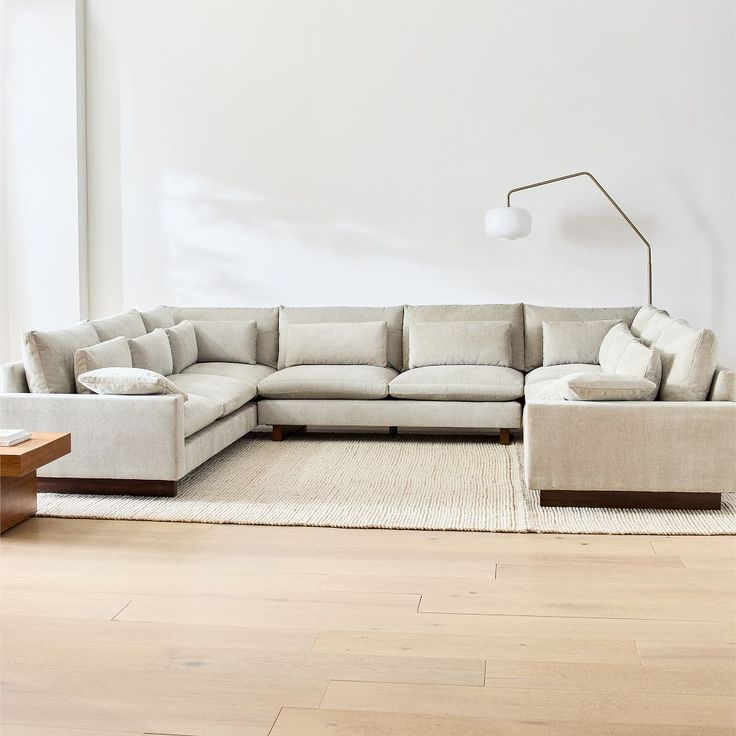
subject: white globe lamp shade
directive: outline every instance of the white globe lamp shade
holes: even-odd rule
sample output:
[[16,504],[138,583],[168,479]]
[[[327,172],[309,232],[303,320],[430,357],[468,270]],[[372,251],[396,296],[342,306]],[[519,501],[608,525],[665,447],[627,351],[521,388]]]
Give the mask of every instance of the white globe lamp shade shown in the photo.
[[512,240],[525,237],[531,232],[531,213],[526,209],[515,207],[498,207],[487,210],[485,217],[485,233],[495,239]]

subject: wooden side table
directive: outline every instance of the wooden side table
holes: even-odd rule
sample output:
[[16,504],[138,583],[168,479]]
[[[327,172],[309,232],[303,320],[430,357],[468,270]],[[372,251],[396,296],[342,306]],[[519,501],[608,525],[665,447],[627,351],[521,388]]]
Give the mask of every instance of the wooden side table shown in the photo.
[[37,510],[37,469],[71,452],[71,435],[67,433],[58,433],[34,432],[29,440],[10,447],[0,447],[0,534],[35,514]]

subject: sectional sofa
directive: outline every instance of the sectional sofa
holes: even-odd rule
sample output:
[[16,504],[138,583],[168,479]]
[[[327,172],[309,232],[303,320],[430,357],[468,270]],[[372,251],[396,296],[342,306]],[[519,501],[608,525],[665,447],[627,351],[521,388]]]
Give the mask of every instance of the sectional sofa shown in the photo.
[[[542,307],[518,303],[499,305],[229,308],[163,306],[140,312],[136,310],[52,332],[31,331],[23,337],[24,361],[0,365],[0,426],[72,432],[73,453],[45,467],[38,486],[47,491],[175,495],[179,479],[259,425],[271,425],[276,441],[302,427],[381,427],[419,430],[433,428],[498,430],[501,444],[523,427],[527,486],[541,491],[542,504],[717,508],[722,492],[736,490],[736,373],[716,366],[716,336],[651,307],[597,308]],[[126,383],[130,374],[143,383]]]

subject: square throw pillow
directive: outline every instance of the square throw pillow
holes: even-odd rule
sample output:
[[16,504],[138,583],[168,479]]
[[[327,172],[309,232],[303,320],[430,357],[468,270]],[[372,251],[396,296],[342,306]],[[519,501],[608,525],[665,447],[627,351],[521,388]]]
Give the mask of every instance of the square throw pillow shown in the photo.
[[78,381],[79,375],[102,368],[115,367],[132,367],[132,361],[127,339],[121,336],[89,347],[76,349],[74,357],[74,365],[77,389],[77,393],[89,393],[89,390]]
[[704,401],[707,397],[714,376],[717,360],[717,339],[713,332],[707,329],[696,329],[681,321],[670,323],[655,342],[653,347],[657,350],[661,358],[662,373],[659,399],[666,401]]
[[606,334],[601,344],[599,355],[598,362],[605,372],[612,373],[616,373],[616,368],[627,347],[636,339],[625,323],[621,322],[613,326]]
[[149,370],[167,376],[173,373],[173,362],[171,346],[165,329],[157,328],[148,334],[129,340],[128,344],[132,360],[132,367]]
[[71,394],[76,393],[74,365],[74,357],[77,349],[98,344],[100,340],[94,327],[90,323],[86,322],[71,328],[53,331],[32,331],[23,333],[22,340],[23,360],[29,386],[31,393],[58,393]]
[[141,395],[174,394],[184,396],[184,401],[188,401],[188,395],[166,377],[149,370],[134,368],[116,368],[112,367],[94,370],[80,375],[78,381],[93,393],[108,395]]
[[197,361],[201,363],[206,362],[224,362],[250,364],[256,364],[257,326],[256,321],[235,320],[229,321],[210,320],[202,321],[193,319],[192,323],[196,337],[198,356]]
[[198,355],[196,335],[192,322],[188,320],[184,320],[175,326],[170,328],[164,328],[170,343],[173,365],[173,373],[177,374],[182,372],[184,369],[198,361]]
[[615,373],[645,379],[655,383],[659,389],[662,372],[662,366],[659,352],[655,349],[646,346],[634,338],[632,342],[627,346],[616,366]]
[[658,388],[655,383],[646,379],[633,376],[603,373],[576,373],[561,379],[563,384],[562,395],[565,400],[592,401],[653,401],[656,397]]
[[611,328],[622,320],[616,319],[607,320],[543,322],[543,365],[546,366],[575,363],[590,364],[598,364],[600,349],[604,338]]
[[380,367],[387,367],[387,344],[388,334],[386,322],[377,322],[290,324],[287,328],[288,332],[286,363],[286,367],[301,365],[368,365]]
[[415,322],[410,325],[409,334],[409,368],[449,365],[480,365],[510,367],[512,359],[512,324],[508,321],[454,321],[452,322]]

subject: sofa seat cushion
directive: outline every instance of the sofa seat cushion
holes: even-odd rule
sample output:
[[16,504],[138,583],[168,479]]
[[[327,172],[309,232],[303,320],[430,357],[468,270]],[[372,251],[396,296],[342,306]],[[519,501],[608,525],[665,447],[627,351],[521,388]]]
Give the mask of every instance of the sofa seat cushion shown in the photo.
[[358,365],[299,365],[280,370],[261,381],[258,386],[258,393],[264,397],[278,399],[382,399],[387,397],[389,392],[389,383],[399,374],[394,369],[381,367]]
[[275,369],[269,366],[260,364],[247,364],[223,362],[198,362],[184,369],[181,373],[182,375],[193,374],[200,374],[236,378],[257,386],[260,381],[275,372]]
[[510,401],[522,397],[524,392],[524,374],[512,368],[482,365],[449,365],[447,366],[428,366],[411,369],[397,376],[389,385],[389,395],[395,398],[404,399],[447,401]]
[[199,395],[218,403],[222,408],[221,416],[228,415],[255,397],[257,392],[256,385],[237,378],[201,374],[181,373],[169,376],[170,380],[189,395]]
[[557,390],[554,386],[559,380],[574,374],[583,373],[587,374],[603,372],[600,365],[588,364],[561,364],[563,365],[545,366],[534,369],[525,375],[524,397],[528,400],[554,400],[553,392]]
[[219,402],[201,395],[194,394],[190,394],[188,400],[183,404],[184,418],[184,434],[185,438],[190,436],[213,423],[223,415],[223,405]]

